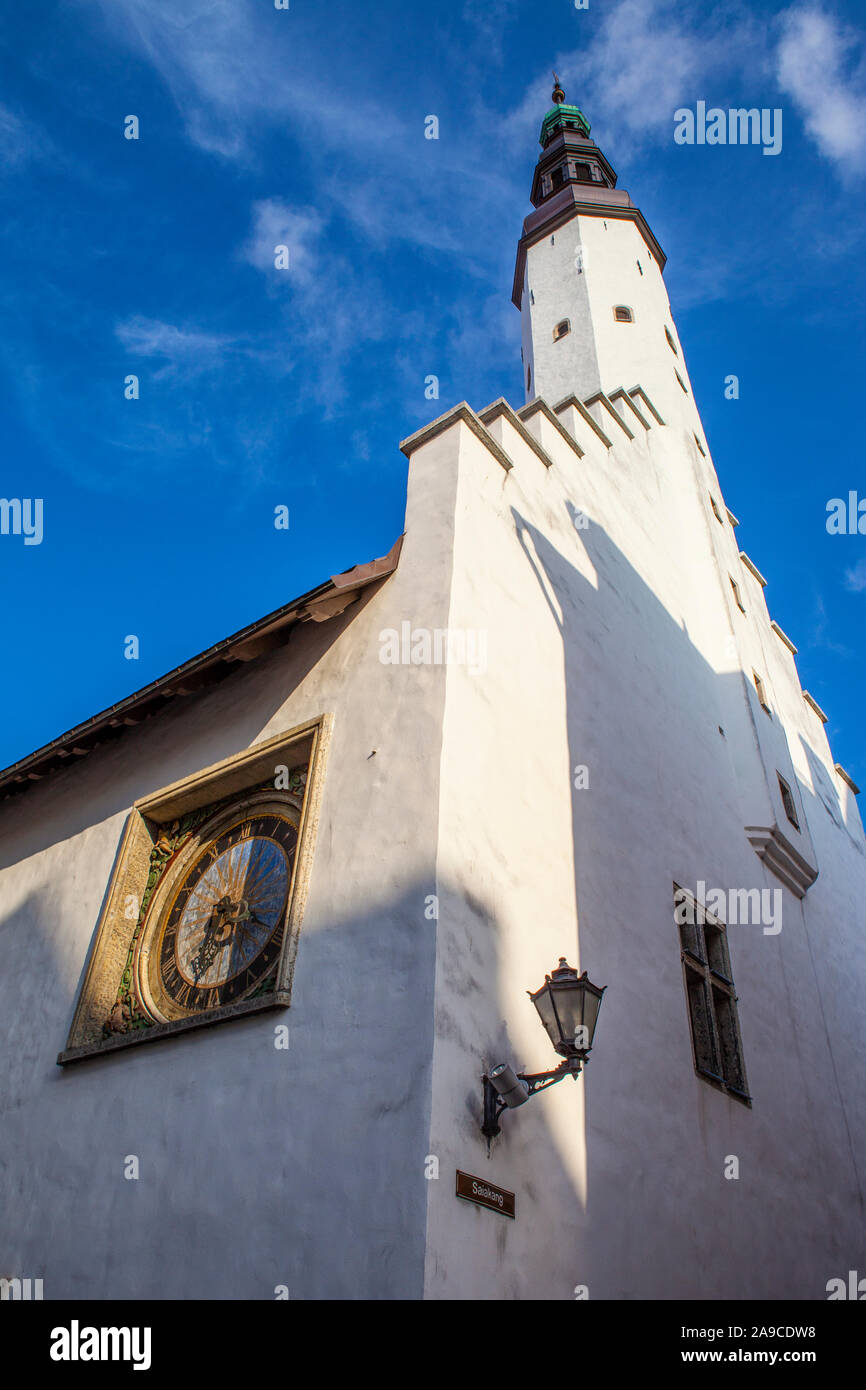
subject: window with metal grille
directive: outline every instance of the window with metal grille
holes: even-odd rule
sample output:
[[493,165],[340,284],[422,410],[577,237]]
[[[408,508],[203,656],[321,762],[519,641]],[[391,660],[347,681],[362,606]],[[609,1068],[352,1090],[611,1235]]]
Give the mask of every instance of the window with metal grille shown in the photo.
[[557,341],[568,334],[570,331],[570,322],[568,319],[564,319],[557,324],[553,331],[553,337],[554,341]]
[[726,925],[686,891],[674,883],[675,921],[679,930],[683,975],[695,1068],[700,1077],[743,1103],[751,1104],[744,1065],[735,991],[729,955]]
[[617,322],[632,323],[634,319],[632,310],[626,306],[621,305],[614,308],[614,317]]

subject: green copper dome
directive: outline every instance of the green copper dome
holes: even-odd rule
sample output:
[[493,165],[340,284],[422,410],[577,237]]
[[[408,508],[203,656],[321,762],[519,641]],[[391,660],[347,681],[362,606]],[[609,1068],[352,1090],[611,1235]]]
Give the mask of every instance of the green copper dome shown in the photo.
[[565,94],[557,76],[554,71],[554,85],[552,93],[553,106],[543,119],[540,136],[540,144],[544,148],[555,134],[561,130],[570,128],[578,130],[581,135],[588,137],[590,133],[590,124],[580,109],[576,105],[565,104]]
[[589,122],[580,109],[575,105],[563,103],[558,103],[548,111],[543,120],[540,134],[539,143],[544,147],[556,132],[565,128],[576,127],[580,134],[588,137],[591,129]]

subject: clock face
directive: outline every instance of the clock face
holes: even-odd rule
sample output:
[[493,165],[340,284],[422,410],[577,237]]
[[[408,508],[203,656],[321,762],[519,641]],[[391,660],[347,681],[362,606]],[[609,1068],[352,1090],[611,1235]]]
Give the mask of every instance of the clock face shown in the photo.
[[199,843],[193,861],[185,867],[160,916],[149,957],[149,991],[158,1014],[170,1021],[237,1002],[250,994],[277,965],[282,946],[297,837],[297,824],[283,813],[264,811],[245,815]]

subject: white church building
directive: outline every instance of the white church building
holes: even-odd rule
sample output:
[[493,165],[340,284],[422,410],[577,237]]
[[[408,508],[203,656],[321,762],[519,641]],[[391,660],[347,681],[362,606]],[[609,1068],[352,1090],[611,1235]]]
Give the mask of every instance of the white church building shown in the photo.
[[[759,564],[741,551],[701,422],[663,279],[665,255],[575,107],[556,86],[518,250],[512,297],[521,314],[525,403],[459,404],[400,444],[410,462],[405,530],[388,555],[334,576],[0,773],[0,1008],[5,1056],[0,1081],[0,1277],[41,1280],[44,1299],[827,1299],[829,1282],[866,1269],[863,1196],[866,1123],[866,846],[852,777],[833,760],[819,704],[800,686],[794,641],[774,622]],[[596,1023],[556,1053],[527,991],[599,1004],[577,972],[604,991]],[[547,1084],[521,1082],[564,1065]]]

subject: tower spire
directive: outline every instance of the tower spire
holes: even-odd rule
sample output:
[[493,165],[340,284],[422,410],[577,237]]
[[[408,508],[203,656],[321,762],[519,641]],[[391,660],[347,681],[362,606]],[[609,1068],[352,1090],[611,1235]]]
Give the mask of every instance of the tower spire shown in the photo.
[[[523,360],[527,400],[538,394],[557,401],[576,391],[583,399],[619,378],[621,371],[647,388],[658,386],[658,398],[673,411],[681,403],[667,394],[672,382],[679,393],[669,360],[650,352],[648,334],[663,338],[666,328],[670,350],[677,352],[661,273],[666,259],[647,223],[625,190],[618,189],[616,172],[591,136],[590,123],[578,105],[567,101],[558,74],[554,71],[553,104],[543,118],[539,139],[541,148],[530,195],[535,211],[526,218],[518,250],[512,296],[523,317]],[[612,325],[637,322],[640,326],[631,332]]]

